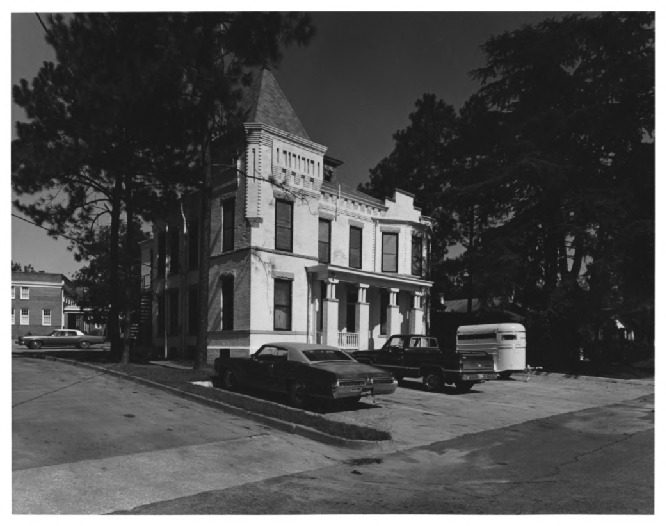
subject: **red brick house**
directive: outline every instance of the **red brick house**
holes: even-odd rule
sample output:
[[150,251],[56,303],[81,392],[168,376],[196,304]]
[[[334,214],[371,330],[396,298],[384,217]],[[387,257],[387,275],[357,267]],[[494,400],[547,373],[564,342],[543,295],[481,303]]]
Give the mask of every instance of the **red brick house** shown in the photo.
[[[74,287],[68,278],[61,274],[41,272],[12,272],[11,292],[12,304],[12,340],[29,333],[33,335],[43,335],[59,328],[77,328],[77,315],[83,318],[81,310],[75,307],[74,295]],[[73,312],[65,313],[72,307],[76,308]],[[71,323],[76,326],[70,327]]]

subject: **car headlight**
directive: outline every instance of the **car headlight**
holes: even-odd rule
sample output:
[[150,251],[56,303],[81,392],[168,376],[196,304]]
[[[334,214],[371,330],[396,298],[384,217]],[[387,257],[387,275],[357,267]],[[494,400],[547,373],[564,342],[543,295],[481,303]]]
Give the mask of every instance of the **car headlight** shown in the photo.
[[338,389],[339,387],[339,380],[337,379],[333,381],[331,385],[331,390],[334,394]]

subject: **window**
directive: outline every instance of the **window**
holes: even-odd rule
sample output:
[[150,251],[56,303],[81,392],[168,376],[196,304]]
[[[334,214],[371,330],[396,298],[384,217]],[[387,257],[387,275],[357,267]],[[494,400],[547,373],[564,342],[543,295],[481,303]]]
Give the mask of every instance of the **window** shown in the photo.
[[190,223],[188,230],[189,239],[188,244],[188,267],[190,270],[194,270],[198,268],[199,258],[199,224],[197,219],[192,219]]
[[179,290],[168,290],[169,316],[169,335],[178,335],[180,322],[179,317]]
[[20,290],[20,299],[26,300],[29,299],[29,294],[30,290],[29,287],[21,287]]
[[20,325],[29,325],[29,309],[21,309],[20,314]]
[[11,299],[15,299],[15,296],[16,288],[17,287],[13,286],[11,288]]
[[235,211],[235,199],[229,199],[224,202],[222,206],[222,252],[232,251],[234,248],[234,233]]
[[180,272],[180,264],[179,241],[179,232],[178,227],[174,226],[169,228],[169,258],[170,256],[169,274],[175,274]]
[[51,309],[43,309],[42,314],[42,325],[45,326],[51,326],[52,317],[51,314]]
[[233,276],[223,276],[221,279],[221,330],[233,330],[234,306],[234,280]]
[[398,260],[397,256],[398,252],[398,233],[382,233],[382,272],[397,272],[398,268]]
[[380,294],[380,335],[387,335],[388,328],[387,326],[387,322],[389,298],[389,292],[385,289],[381,289]]
[[349,258],[349,266],[352,268],[356,268],[360,269],[362,265],[362,228],[351,226],[350,231]]
[[322,263],[330,263],[330,253],[331,231],[331,222],[328,220],[319,218],[319,237],[318,260]]
[[274,330],[283,330],[287,331],[291,330],[291,312],[292,290],[292,282],[288,280],[284,280],[276,279],[274,283]]
[[416,276],[422,276],[423,272],[423,240],[421,236],[412,236],[412,274]]
[[188,335],[197,335],[199,327],[199,318],[198,287],[190,287],[188,293]]
[[12,313],[11,312],[12,316],[12,322],[11,322],[13,326],[16,323],[15,318],[15,309],[13,308],[11,309]]
[[275,243],[275,248],[278,250],[282,250],[290,252],[293,250],[293,204],[290,202],[278,200],[276,202],[276,220]]

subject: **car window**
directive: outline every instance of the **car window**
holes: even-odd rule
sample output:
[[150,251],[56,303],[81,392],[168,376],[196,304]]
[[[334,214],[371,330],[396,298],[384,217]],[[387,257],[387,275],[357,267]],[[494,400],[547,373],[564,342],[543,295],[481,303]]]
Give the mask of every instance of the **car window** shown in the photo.
[[255,356],[258,361],[267,362],[273,362],[279,360],[286,360],[286,356],[287,352],[285,349],[280,349],[276,347],[271,346],[269,347],[264,347],[257,352]]
[[353,359],[344,352],[336,349],[313,349],[302,351],[304,356],[311,362],[336,361],[349,361]]

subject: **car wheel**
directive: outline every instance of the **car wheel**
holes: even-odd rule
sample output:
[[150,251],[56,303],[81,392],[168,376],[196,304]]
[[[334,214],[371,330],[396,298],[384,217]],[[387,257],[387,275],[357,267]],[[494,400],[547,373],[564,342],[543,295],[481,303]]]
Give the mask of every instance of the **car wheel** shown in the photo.
[[234,372],[229,369],[224,369],[221,374],[222,381],[222,385],[225,389],[230,390],[235,390],[238,386],[238,382]]
[[300,408],[304,407],[307,399],[306,387],[304,383],[300,381],[295,381],[290,384],[288,392],[288,397],[291,404],[295,407]]
[[460,380],[455,382],[456,389],[459,391],[464,392],[470,391],[474,384],[474,382],[470,381],[464,381]]
[[437,391],[441,390],[444,384],[444,378],[439,372],[433,371],[425,374],[423,378],[423,384],[426,390],[430,392]]
[[87,341],[81,341],[80,343],[79,341],[78,347],[81,349],[86,349],[90,347],[90,343]]
[[32,341],[28,343],[28,347],[31,349],[40,349],[42,346],[42,342],[40,341]]
[[498,374],[498,375],[500,379],[504,379],[505,380],[510,378],[512,374],[512,372],[510,371],[503,371]]

